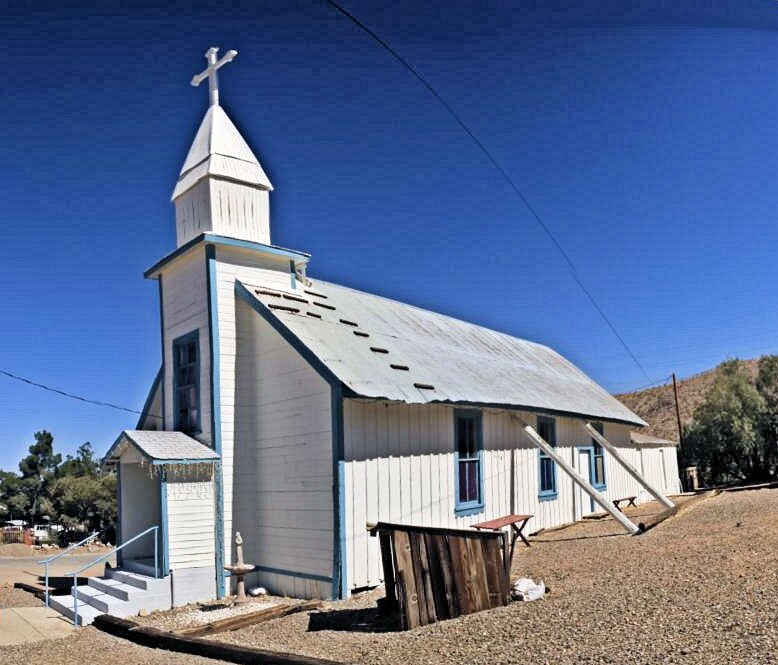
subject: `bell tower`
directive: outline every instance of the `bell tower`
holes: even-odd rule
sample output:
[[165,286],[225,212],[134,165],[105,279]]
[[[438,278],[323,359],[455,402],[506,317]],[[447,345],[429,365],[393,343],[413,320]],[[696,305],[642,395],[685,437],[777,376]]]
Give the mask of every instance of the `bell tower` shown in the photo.
[[203,72],[194,76],[190,84],[197,86],[207,78],[209,82],[209,106],[187,155],[171,198],[175,206],[177,241],[178,248],[202,233],[208,233],[270,245],[269,193],[273,188],[259,161],[219,103],[218,70],[233,60],[237,53],[233,49],[217,60],[218,48],[211,47],[205,54],[208,66]]

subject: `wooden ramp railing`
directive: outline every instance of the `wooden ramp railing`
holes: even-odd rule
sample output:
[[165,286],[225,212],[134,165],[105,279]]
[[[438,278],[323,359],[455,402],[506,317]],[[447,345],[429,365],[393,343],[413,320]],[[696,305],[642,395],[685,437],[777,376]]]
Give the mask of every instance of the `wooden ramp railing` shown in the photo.
[[379,536],[386,587],[386,609],[399,611],[402,629],[408,629],[454,617],[508,604],[509,600],[509,549],[507,533],[501,532],[485,532],[406,525],[380,522],[369,526],[371,536]]

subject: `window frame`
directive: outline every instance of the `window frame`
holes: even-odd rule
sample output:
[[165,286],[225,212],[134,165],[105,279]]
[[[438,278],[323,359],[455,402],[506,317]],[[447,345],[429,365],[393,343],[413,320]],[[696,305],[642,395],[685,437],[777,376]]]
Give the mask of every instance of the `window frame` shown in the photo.
[[[558,497],[557,466],[554,459],[539,448],[538,451],[538,497],[540,501],[549,501],[554,500]],[[536,430],[541,437],[555,449],[557,445],[556,418],[549,416],[538,415],[536,418]],[[543,464],[546,459],[551,466],[551,473],[552,487],[543,490]],[[550,441],[540,433],[541,423],[548,424],[552,427],[553,441]]]
[[[453,422],[454,430],[453,434],[454,454],[454,481],[455,513],[457,517],[471,515],[483,512],[485,508],[484,493],[483,460],[483,439],[482,414],[480,410],[462,409],[454,409]],[[460,501],[460,472],[459,474],[460,461],[477,461],[478,465],[478,500]],[[477,450],[476,457],[460,459],[459,448],[457,438],[457,423],[460,418],[468,419],[474,422],[475,441]]]
[[[607,486],[607,475],[605,461],[604,449],[592,436],[591,445],[590,477],[592,486],[598,490],[605,490]],[[597,461],[597,457],[602,458],[602,478],[601,483],[597,481],[596,477]],[[604,422],[591,422],[592,427],[597,430],[600,434],[604,436]]]
[[[202,433],[201,384],[200,380],[201,354],[199,339],[199,330],[197,329],[173,339],[172,344],[173,402],[173,431],[180,431],[188,435],[194,435]],[[178,370],[177,351],[180,346],[194,342],[197,352],[197,356],[194,365],[194,382],[196,397],[197,418],[194,429],[187,431],[181,429],[179,410],[179,394],[183,387],[178,384]]]

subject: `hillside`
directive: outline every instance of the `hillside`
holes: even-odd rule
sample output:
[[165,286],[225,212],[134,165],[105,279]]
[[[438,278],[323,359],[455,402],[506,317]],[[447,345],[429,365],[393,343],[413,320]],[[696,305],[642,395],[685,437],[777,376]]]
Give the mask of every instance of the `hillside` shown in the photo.
[[[651,434],[674,441],[678,441],[678,433],[672,383],[666,385],[614,396],[649,423],[649,427],[641,431]],[[696,407],[704,398],[716,377],[717,367],[678,381],[679,400],[682,423],[689,422]],[[747,370],[755,377],[757,372],[757,359],[740,361]]]

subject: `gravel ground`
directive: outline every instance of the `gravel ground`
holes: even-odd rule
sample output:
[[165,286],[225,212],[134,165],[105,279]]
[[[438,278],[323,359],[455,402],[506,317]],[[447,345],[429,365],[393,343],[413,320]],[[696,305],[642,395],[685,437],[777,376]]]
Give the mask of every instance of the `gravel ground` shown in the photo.
[[[519,603],[404,632],[389,632],[377,619],[375,604],[378,592],[331,605],[330,611],[296,615],[218,636],[224,641],[351,662],[378,664],[439,663],[551,663],[555,664],[610,663],[615,665],[666,663],[691,664],[778,664],[778,490],[756,490],[705,498],[639,537],[617,536],[618,530],[610,519],[587,522],[562,531],[548,532],[529,549],[518,547],[512,578],[524,575],[545,581],[553,590],[545,599],[530,603]],[[635,512],[648,514],[653,509],[640,506]]]
[[9,584],[0,585],[0,609],[16,607],[28,607],[43,606],[44,602],[40,600],[33,594],[21,589],[17,589]]
[[245,613],[255,612],[282,604],[289,604],[289,599],[270,596],[252,598],[245,604],[227,608],[223,603],[215,603],[211,606],[205,605],[193,604],[167,611],[154,611],[143,617],[138,616],[130,618],[137,623],[163,630],[174,631],[178,629],[200,625],[215,621],[238,616]]
[[[530,603],[519,603],[404,632],[397,632],[376,614],[375,601],[383,595],[379,590],[345,601],[328,604],[323,611],[291,616],[217,637],[222,641],[349,662],[380,664],[450,663],[605,664],[778,664],[778,489],[723,494],[685,507],[679,514],[639,537],[619,536],[612,520],[599,520],[544,534],[528,549],[518,546],[512,578],[524,575],[545,581],[553,590],[545,599]],[[87,627],[68,639],[21,647],[0,648],[1,664],[88,663],[92,665],[138,664],[205,665],[220,661],[142,648]],[[651,510],[641,506],[637,512],[647,513]]]

